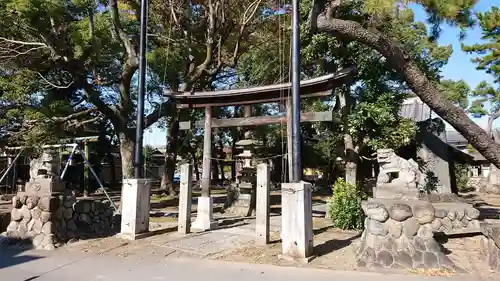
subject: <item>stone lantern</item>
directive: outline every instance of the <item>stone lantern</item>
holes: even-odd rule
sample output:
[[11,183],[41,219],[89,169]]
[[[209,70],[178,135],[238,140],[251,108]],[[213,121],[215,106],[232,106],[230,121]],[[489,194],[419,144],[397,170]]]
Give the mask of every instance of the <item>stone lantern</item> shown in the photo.
[[250,138],[252,135],[247,132],[245,135],[245,139],[241,140],[236,143],[236,147],[244,151],[236,156],[238,169],[236,183],[233,184],[228,192],[227,206],[227,212],[240,216],[251,216],[255,209],[256,196],[257,152],[256,154],[257,148],[261,146],[260,142]]

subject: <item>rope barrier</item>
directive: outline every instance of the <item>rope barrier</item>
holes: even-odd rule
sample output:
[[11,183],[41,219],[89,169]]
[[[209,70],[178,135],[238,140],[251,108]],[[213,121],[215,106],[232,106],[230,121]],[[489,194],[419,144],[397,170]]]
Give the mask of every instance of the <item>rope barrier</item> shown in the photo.
[[[287,154],[279,154],[281,155],[269,156],[271,157],[257,158],[252,158],[252,160],[256,160],[259,161],[273,159],[278,158],[282,158],[280,157],[286,158]],[[208,159],[212,160],[224,162],[233,162],[242,161],[242,159],[229,159],[213,158],[211,157]]]

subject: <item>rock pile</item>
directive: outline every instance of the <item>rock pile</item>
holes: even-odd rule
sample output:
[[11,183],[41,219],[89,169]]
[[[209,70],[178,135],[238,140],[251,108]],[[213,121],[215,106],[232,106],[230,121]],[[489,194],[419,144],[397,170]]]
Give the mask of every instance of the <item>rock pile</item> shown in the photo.
[[73,195],[67,194],[48,195],[42,196],[19,193],[12,200],[13,208],[11,214],[11,221],[7,228],[6,235],[11,241],[32,244],[33,248],[40,249],[51,250],[59,243],[67,242],[70,239],[82,239],[93,237],[97,237],[109,234],[113,231],[113,212],[110,206],[109,202],[103,202],[86,199],[80,200]]
[[498,272],[500,271],[500,225],[494,225],[487,223],[481,223],[481,230],[485,237],[482,238],[481,243],[481,250],[483,254],[482,256],[486,258],[491,269]]
[[466,213],[448,210],[434,208],[432,204],[418,200],[373,199],[363,202],[362,207],[367,217],[365,221],[365,229],[361,238],[361,244],[357,256],[358,266],[381,266],[385,268],[424,268],[428,269],[443,268],[450,270],[458,270],[451,260],[442,253],[440,246],[433,237],[434,232],[446,229],[454,225],[448,215],[454,216],[453,221],[463,222],[464,217],[468,224],[480,215],[474,208],[467,209]]

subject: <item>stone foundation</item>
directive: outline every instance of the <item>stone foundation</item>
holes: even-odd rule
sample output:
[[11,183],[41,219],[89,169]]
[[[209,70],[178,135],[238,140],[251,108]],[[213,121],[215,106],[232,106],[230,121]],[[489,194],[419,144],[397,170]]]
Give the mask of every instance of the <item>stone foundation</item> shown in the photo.
[[12,200],[13,207],[10,223],[5,234],[12,243],[21,242],[24,244],[31,244],[34,248],[39,249],[50,250],[59,244],[67,242],[72,239],[84,239],[96,237],[101,237],[114,233],[113,211],[111,208],[109,201],[101,201],[89,199],[78,199],[73,195],[68,194],[36,195],[25,193],[19,193]]
[[494,225],[487,223],[481,223],[481,230],[485,237],[482,238],[481,243],[481,248],[482,256],[487,259],[490,269],[500,273],[500,225]]
[[[357,254],[358,266],[380,266],[386,268],[410,268],[445,269],[454,271],[458,269],[452,261],[442,252],[441,247],[434,238],[434,233],[443,227],[442,220],[446,220],[448,213],[452,213],[451,209],[446,211],[442,205],[435,208],[432,204],[419,200],[373,199],[363,202],[362,207],[367,217],[365,221],[365,229],[361,238],[361,244]],[[465,217],[470,218],[476,217],[480,214],[472,207],[466,214],[459,213],[460,221]]]
[[233,186],[228,190],[227,201],[227,205],[225,211],[226,213],[231,214],[242,217],[252,216],[255,215],[256,197],[256,190],[255,186],[250,186],[250,188],[242,188],[237,186]]

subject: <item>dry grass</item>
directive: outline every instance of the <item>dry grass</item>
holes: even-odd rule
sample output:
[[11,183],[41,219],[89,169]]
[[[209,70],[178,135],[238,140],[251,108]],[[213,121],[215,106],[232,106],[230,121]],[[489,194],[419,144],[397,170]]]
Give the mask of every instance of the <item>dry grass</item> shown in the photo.
[[408,271],[413,274],[420,275],[428,276],[447,277],[451,277],[455,275],[455,273],[451,271],[444,269],[409,269]]

